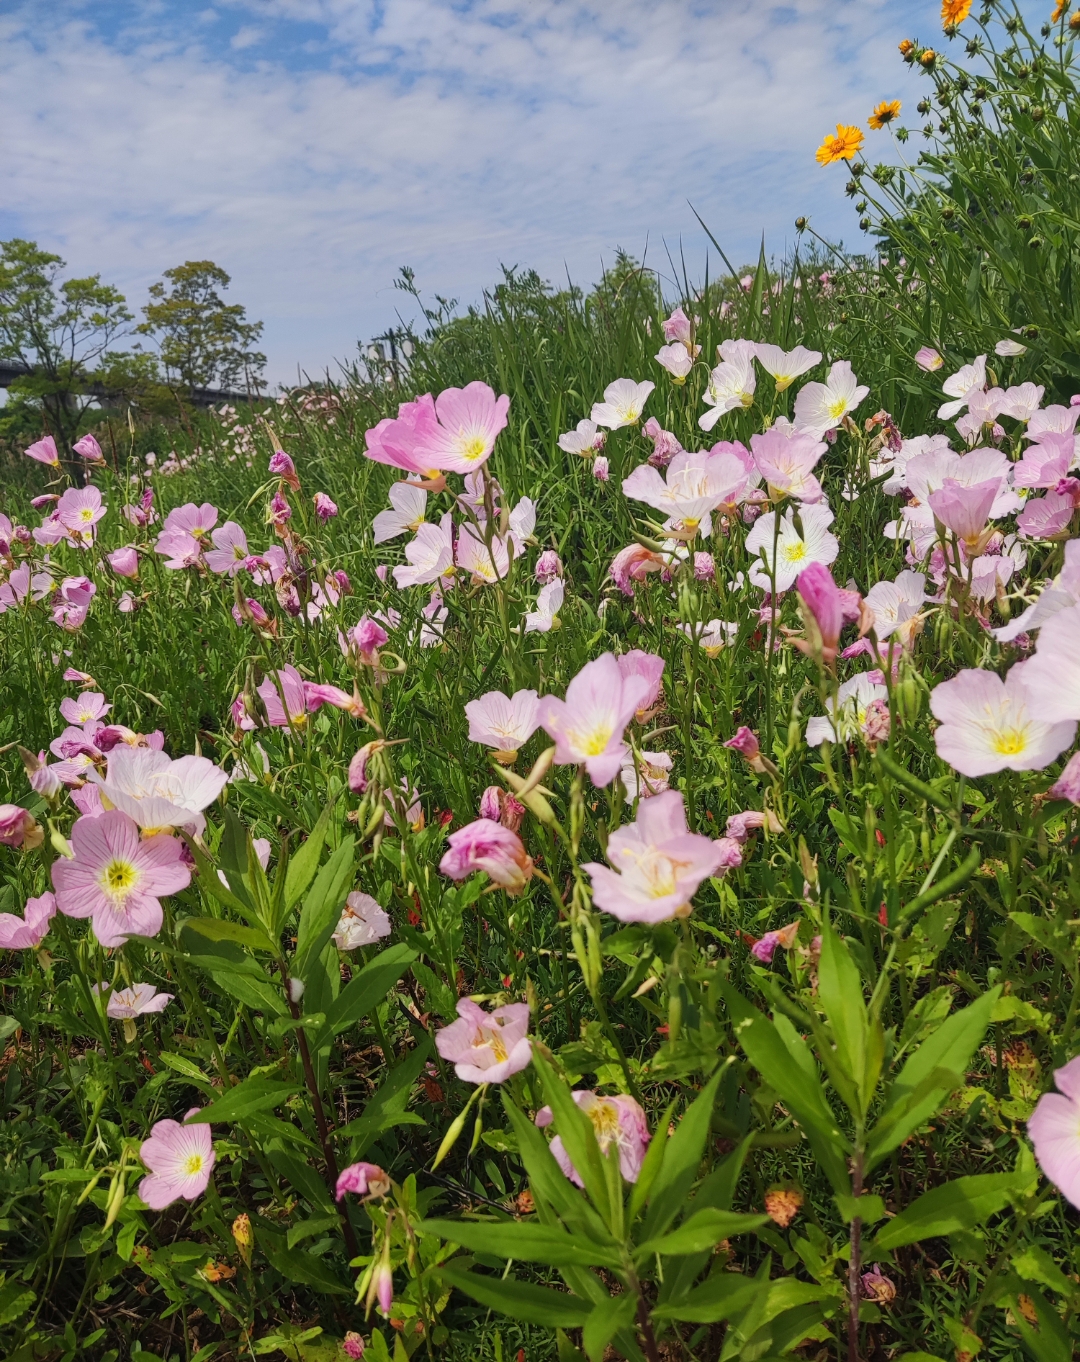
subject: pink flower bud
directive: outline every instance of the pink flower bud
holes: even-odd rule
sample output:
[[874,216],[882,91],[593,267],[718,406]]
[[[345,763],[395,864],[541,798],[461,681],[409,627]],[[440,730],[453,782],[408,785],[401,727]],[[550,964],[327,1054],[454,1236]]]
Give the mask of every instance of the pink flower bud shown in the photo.
[[819,562],[813,562],[797,576],[796,588],[808,615],[807,624],[809,629],[812,620],[818,636],[809,640],[805,649],[831,663],[835,660],[840,633],[844,622],[844,604],[840,590],[837,586],[828,567]]
[[481,818],[452,834],[448,840],[448,848],[440,863],[440,872],[455,880],[464,880],[477,871],[485,873],[496,883],[512,894],[519,893],[532,876],[533,863],[516,833],[486,818]]
[[74,444],[73,450],[89,462],[104,462],[103,452],[98,442],[92,434],[87,434]]
[[339,592],[343,595],[352,594],[352,587],[350,579],[344,570],[340,569],[335,571],[332,575],[337,585]]
[[500,799],[502,792],[500,788],[495,786],[489,786],[484,791],[481,797],[478,813],[480,818],[498,822],[501,814]]
[[539,584],[544,585],[563,575],[563,569],[561,561],[556,551],[550,549],[543,552],[537,562],[535,572],[536,579]]
[[0,804],[0,844],[29,851],[42,844],[44,834],[32,816],[27,810],[13,804]]
[[328,495],[322,492],[317,492],[314,497],[314,506],[317,517],[324,522],[338,515],[338,507]]
[[350,1330],[346,1332],[341,1346],[345,1356],[351,1359],[359,1359],[363,1357],[365,1350],[365,1344],[360,1334]]
[[376,1293],[380,1309],[384,1316],[388,1316],[393,1302],[393,1280],[390,1265],[384,1262],[376,1270]]
[[1069,760],[1057,780],[1050,788],[1047,793],[1049,798],[1056,799],[1065,799],[1075,805],[1080,805],[1080,752],[1076,752]]
[[594,477],[600,481],[606,483],[609,479],[609,461],[607,457],[603,455],[597,455],[593,461],[592,470]]
[[138,555],[135,548],[129,546],[118,549],[107,555],[108,564],[118,576],[129,579],[135,579],[138,575]]
[[300,490],[300,481],[296,471],[294,463],[290,456],[279,450],[274,453],[270,459],[268,471],[281,477],[289,487],[296,491]]
[[736,751],[749,762],[753,762],[759,755],[760,749],[759,740],[752,730],[745,726],[740,726],[735,735],[725,742],[725,746]]
[[365,1200],[375,1197],[384,1197],[390,1190],[390,1178],[379,1166],[365,1162],[358,1162],[347,1167],[339,1174],[335,1190],[336,1200],[340,1201],[348,1193],[359,1195]]
[[389,571],[388,565],[384,564],[379,564],[376,568],[376,575],[379,581],[384,584],[386,583]]
[[378,653],[380,648],[388,642],[388,634],[377,621],[365,615],[350,632],[350,638],[359,653],[361,661],[366,665],[373,666],[378,665]]
[[713,556],[707,552],[698,551],[694,553],[694,565],[693,570],[695,579],[699,581],[710,581],[714,579],[715,567]]

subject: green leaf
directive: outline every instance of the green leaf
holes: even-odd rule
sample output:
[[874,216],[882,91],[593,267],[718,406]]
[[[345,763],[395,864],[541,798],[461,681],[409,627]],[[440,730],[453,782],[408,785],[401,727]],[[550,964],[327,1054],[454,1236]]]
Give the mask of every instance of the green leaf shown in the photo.
[[884,1219],[887,1213],[884,1201],[879,1195],[864,1193],[858,1197],[837,1195],[835,1199],[838,1209],[845,1224],[849,1224],[858,1217],[864,1227],[877,1223]]
[[183,926],[214,942],[227,941],[246,948],[251,951],[262,951],[277,955],[278,947],[266,933],[257,928],[242,925],[228,920],[211,917],[187,918]]
[[295,1084],[278,1082],[262,1078],[248,1078],[190,1118],[188,1124],[240,1121],[248,1114],[273,1109],[298,1090]]
[[1020,1253],[1011,1259],[1012,1269],[1025,1280],[1037,1282],[1068,1298],[1074,1295],[1077,1289],[1076,1284],[1068,1278],[1045,1250],[1033,1244],[1027,1244]]
[[635,1293],[628,1292],[610,1298],[594,1307],[584,1325],[582,1342],[590,1362],[602,1362],[608,1345],[617,1333],[633,1323],[638,1298]]
[[381,952],[357,972],[326,1011],[327,1019],[326,1027],[312,1043],[312,1048],[317,1050],[330,1043],[333,1037],[359,1021],[378,1004],[416,958],[416,952],[406,945],[399,943]]
[[0,1326],[12,1323],[26,1313],[35,1302],[37,1296],[33,1290],[15,1281],[0,1286]]
[[[354,837],[345,838],[322,868],[304,902],[299,921],[297,945],[292,967],[293,973],[305,981],[310,964],[319,957],[334,931],[354,877]],[[310,838],[300,854],[310,845]]]
[[428,1006],[442,1017],[443,1021],[450,1022],[456,1018],[456,1010],[457,994],[442,982],[432,969],[417,960],[412,966],[413,975],[424,991]]
[[313,1287],[327,1294],[352,1296],[354,1292],[350,1283],[344,1279],[324,1260],[309,1252],[295,1248],[280,1248],[264,1243],[263,1247],[273,1267],[292,1283]]
[[295,854],[291,856],[287,870],[284,894],[285,911],[290,911],[304,894],[314,878],[318,867],[331,813],[331,805],[327,804],[307,839]]
[[552,1226],[491,1218],[464,1221],[453,1221],[438,1219],[423,1220],[421,1229],[438,1235],[444,1239],[477,1253],[490,1253],[502,1258],[531,1262],[557,1267],[564,1266],[618,1268],[622,1256],[613,1246],[593,1245],[583,1236],[573,1237],[563,1230]]
[[721,1272],[713,1275],[702,1285],[681,1298],[653,1308],[652,1317],[660,1319],[675,1319],[689,1323],[715,1323],[727,1319],[743,1310],[761,1296],[766,1296],[771,1285],[768,1279],[750,1278],[741,1273]]
[[1007,1204],[1011,1193],[1019,1190],[1021,1183],[1015,1172],[966,1176],[944,1184],[922,1195],[903,1212],[892,1219],[880,1230],[864,1252],[868,1262],[875,1253],[886,1252],[929,1238],[944,1236],[982,1224]]
[[438,1270],[440,1276],[447,1282],[487,1307],[524,1322],[565,1329],[583,1327],[591,1311],[591,1306],[579,1297],[522,1281],[512,1276],[501,1278],[483,1276],[466,1270],[443,1265]]
[[963,1084],[963,1075],[984,1034],[1001,987],[996,986],[974,1002],[945,1020],[909,1058],[890,1087],[888,1099],[868,1141],[867,1170],[871,1169],[922,1125],[931,1119],[950,1093]]
[[858,1118],[864,1114],[869,1100],[868,1088],[876,1084],[877,1073],[872,1073],[868,1018],[859,971],[845,944],[826,920],[823,924],[818,981],[818,995],[829,1022],[838,1061],[858,1092],[861,1102],[861,1110],[854,1113]]
[[639,1256],[693,1254],[712,1249],[717,1244],[735,1234],[751,1232],[769,1223],[768,1215],[746,1214],[709,1208],[704,1208],[691,1216],[681,1225],[671,1232],[643,1242],[636,1251]]
[[721,987],[740,1045],[764,1079],[778,1094],[802,1127],[835,1191],[850,1195],[851,1186],[844,1156],[852,1147],[839,1127],[826,1099],[820,1080],[810,1078],[805,1062],[793,1063],[789,1050],[773,1023],[724,982]]
[[206,1087],[211,1086],[208,1076],[193,1062],[185,1057],[169,1051],[159,1051],[158,1058],[165,1066],[182,1075],[198,1085]]
[[1021,912],[1011,912],[1008,917],[1044,949],[1051,953],[1055,959],[1069,969],[1073,967],[1076,955],[1076,939],[1074,934],[1064,923],[1057,919],[1048,919]]
[[389,1072],[376,1092],[369,1100],[360,1115],[338,1130],[337,1135],[352,1140],[350,1162],[361,1159],[372,1141],[384,1130],[400,1124],[427,1124],[419,1115],[405,1110],[412,1093],[412,1088],[432,1050],[431,1040],[426,1035],[419,1044],[398,1064]]
[[698,1174],[709,1133],[716,1094],[722,1075],[720,1069],[687,1109],[670,1138],[660,1133],[667,1130],[666,1122],[660,1125],[650,1147],[657,1142],[664,1142],[663,1160],[649,1194],[649,1208],[641,1232],[645,1238],[652,1239],[662,1234],[681,1211],[685,1210],[687,1195]]
[[1057,1312],[1039,1291],[1030,1290],[1024,1293],[1036,1312],[1037,1324],[1033,1326],[1025,1316],[1016,1297],[1007,1297],[999,1303],[1010,1308],[1014,1319],[1014,1326],[1018,1331],[1028,1353],[1037,1362],[1061,1362],[1076,1355],[1075,1340],[1071,1338]]

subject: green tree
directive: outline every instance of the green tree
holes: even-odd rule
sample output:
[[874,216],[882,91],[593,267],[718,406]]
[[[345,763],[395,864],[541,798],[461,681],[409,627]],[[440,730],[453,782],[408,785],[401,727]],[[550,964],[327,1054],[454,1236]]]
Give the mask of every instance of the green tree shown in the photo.
[[36,243],[16,238],[0,243],[0,358],[26,365],[27,373],[13,384],[14,391],[42,410],[44,421],[63,450],[75,439],[81,418],[101,380],[97,370],[109,348],[133,319],[119,290],[101,283],[99,275],[62,281],[58,278],[66,263],[57,255],[41,250]]
[[162,280],[150,286],[150,302],[143,308],[144,322],[136,329],[157,339],[161,359],[169,375],[188,389],[242,387],[253,392],[266,385],[261,376],[267,357],[253,348],[263,330],[262,322],[248,322],[243,305],[225,303],[220,293],[230,284],[230,276],[213,261],[189,261],[165,272]]

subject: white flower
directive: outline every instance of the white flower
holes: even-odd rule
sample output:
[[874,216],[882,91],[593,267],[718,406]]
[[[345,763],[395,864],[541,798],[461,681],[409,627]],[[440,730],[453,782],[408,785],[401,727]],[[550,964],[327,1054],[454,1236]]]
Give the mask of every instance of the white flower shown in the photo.
[[1000,357],[1012,357],[1017,356],[1026,352],[1027,347],[1017,341],[1006,338],[996,343],[995,348],[995,354]]
[[613,429],[636,424],[642,415],[645,402],[655,385],[648,381],[638,383],[630,379],[617,379],[606,387],[603,402],[594,404],[590,418],[598,425]]
[[678,381],[683,381],[693,368],[693,360],[684,344],[677,342],[662,347],[655,357],[656,361],[670,373]]
[[693,639],[698,634],[697,641],[709,657],[716,657],[722,649],[736,637],[739,627],[737,623],[724,621],[716,618],[700,626],[682,623],[676,627],[689,638]]
[[866,721],[868,709],[874,700],[887,700],[887,689],[884,685],[872,682],[866,673],[862,673],[842,684],[838,690],[839,716],[831,696],[826,703],[828,715],[809,718],[806,730],[806,741],[809,746],[816,747],[825,741],[837,742],[836,728],[839,727],[840,737],[846,739],[862,729]]
[[707,431],[712,430],[720,416],[736,408],[748,408],[752,405],[756,386],[756,375],[753,367],[754,345],[748,341],[725,341],[718,348],[723,360],[711,372],[703,400],[711,409],[699,417],[698,423],[700,428]]
[[973,364],[964,366],[944,381],[942,387],[944,393],[955,400],[943,404],[938,410],[939,419],[948,420],[959,414],[967,404],[971,393],[984,389],[986,380],[986,355],[980,355]]
[[1000,413],[1026,423],[1039,408],[1046,389],[1029,381],[1018,386],[1011,387],[1005,391],[1000,407]]
[[599,433],[596,421],[585,419],[578,422],[574,431],[561,434],[558,440],[559,447],[567,452],[590,457],[603,444],[605,437]]
[[885,581],[876,583],[866,594],[865,601],[874,614],[874,628],[879,642],[883,642],[897,632],[905,646],[909,644],[921,605],[927,600],[925,574],[912,571],[902,571],[893,582]]
[[350,951],[369,945],[390,934],[392,927],[389,917],[376,900],[369,895],[355,890],[348,897],[332,939],[335,945],[342,951]]
[[1056,613],[1080,603],[1080,539],[1067,541],[1064,548],[1064,567],[1051,584],[1045,587],[1035,602],[1004,626],[991,631],[1000,642],[1009,642],[1020,634],[1039,628]]
[[542,588],[538,594],[536,611],[526,613],[524,624],[524,632],[548,632],[553,627],[557,613],[562,605],[564,597],[564,585],[561,579],[555,579]]
[[527,541],[531,539],[535,531],[536,519],[535,503],[526,496],[512,510],[509,517],[509,536],[514,545],[515,555],[519,557],[523,554]]
[[869,387],[859,385],[848,361],[842,360],[832,365],[825,383],[806,383],[796,397],[794,409],[794,425],[798,429],[807,431],[819,439],[839,425],[845,415],[856,409],[869,392]]
[[[805,537],[801,537],[793,522],[793,510],[788,510],[780,521],[775,570],[775,586],[778,593],[793,586],[799,574],[813,561],[828,566],[839,554],[839,541],[827,530],[834,518],[832,511],[820,504],[802,506],[800,515]],[[773,590],[768,569],[772,564],[773,542],[775,530],[776,512],[768,512],[756,520],[746,540],[746,552],[759,557],[749,571],[749,580],[764,591]]]
[[538,711],[539,699],[536,690],[520,690],[510,697],[496,690],[465,704],[465,713],[469,723],[469,740],[490,746],[501,752],[513,752],[520,748],[536,730],[539,724]]
[[404,480],[390,485],[389,496],[392,509],[379,512],[373,520],[374,541],[376,545],[392,539],[406,532],[416,533],[424,520],[428,493],[411,482]]
[[736,501],[745,489],[748,478],[746,467],[738,457],[728,452],[714,454],[707,451],[690,452],[684,451],[675,455],[666,471],[666,480],[656,468],[647,464],[639,465],[623,482],[623,491],[626,496],[643,502],[664,513],[687,529],[696,529],[704,521],[704,534],[710,534],[709,512],[722,504]]
[[664,792],[669,788],[669,777],[673,762],[670,754],[641,751],[637,761],[633,752],[628,752],[622,766],[620,774],[625,792],[625,803],[631,806],[637,798],[648,798]]
[[110,751],[105,778],[96,770],[88,770],[88,778],[99,787],[112,806],[127,814],[145,831],[184,828],[200,833],[206,824],[201,812],[217,798],[228,781],[227,773],[204,757],[189,755],[174,761],[163,752],[121,743]]
[[420,526],[415,537],[405,548],[407,564],[394,567],[393,574],[396,585],[401,589],[412,585],[433,583],[453,568],[453,528],[451,512],[446,512],[437,526],[426,522]]
[[774,378],[777,392],[784,391],[798,377],[807,372],[820,362],[822,354],[799,345],[789,352],[785,352],[779,346],[759,343],[755,345],[755,356],[762,368]]

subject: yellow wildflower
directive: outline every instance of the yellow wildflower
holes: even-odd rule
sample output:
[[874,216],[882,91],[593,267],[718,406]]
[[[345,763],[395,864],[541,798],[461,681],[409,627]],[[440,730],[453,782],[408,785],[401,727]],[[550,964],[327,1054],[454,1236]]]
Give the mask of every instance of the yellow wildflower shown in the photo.
[[838,124],[835,135],[826,136],[816,155],[817,162],[824,166],[839,160],[849,161],[861,148],[864,140],[864,135],[859,127]]
[[960,24],[966,19],[972,8],[973,0],[942,0],[941,16],[943,28],[947,30]]
[[868,121],[872,130],[879,130],[899,116],[901,108],[901,100],[881,101],[874,109]]

